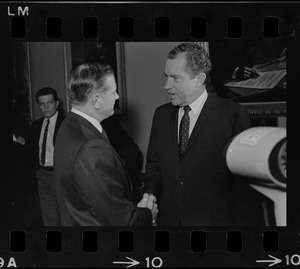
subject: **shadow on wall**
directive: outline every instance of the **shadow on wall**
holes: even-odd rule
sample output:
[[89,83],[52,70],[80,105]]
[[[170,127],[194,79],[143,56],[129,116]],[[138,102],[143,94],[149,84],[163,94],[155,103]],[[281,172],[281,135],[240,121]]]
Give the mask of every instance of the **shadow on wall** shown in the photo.
[[[125,128],[134,140],[137,141],[137,139],[141,134],[141,126],[139,126],[138,121],[138,114],[140,113],[137,105],[136,104],[132,104],[127,108],[128,118],[130,118],[130,121],[127,121],[126,126]],[[123,126],[125,125],[124,123]]]

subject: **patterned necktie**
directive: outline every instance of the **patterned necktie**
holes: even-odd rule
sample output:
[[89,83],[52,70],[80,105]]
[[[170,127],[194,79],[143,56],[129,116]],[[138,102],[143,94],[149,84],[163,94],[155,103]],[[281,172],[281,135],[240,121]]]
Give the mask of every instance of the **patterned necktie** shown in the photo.
[[44,165],[45,163],[46,149],[47,137],[49,124],[50,120],[48,118],[44,133],[43,138],[42,146],[41,157],[41,164]]
[[189,127],[190,123],[189,112],[191,109],[189,106],[186,106],[182,109],[184,109],[184,114],[182,118],[180,123],[179,134],[179,149],[182,156],[185,151],[188,143],[189,133]]

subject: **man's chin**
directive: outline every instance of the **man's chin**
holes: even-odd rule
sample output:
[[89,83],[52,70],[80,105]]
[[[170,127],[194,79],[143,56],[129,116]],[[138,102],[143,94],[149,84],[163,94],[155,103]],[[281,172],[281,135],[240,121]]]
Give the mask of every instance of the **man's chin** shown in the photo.
[[178,106],[179,104],[177,101],[173,100],[171,100],[172,105],[174,106]]
[[114,110],[107,116],[110,117],[113,115],[114,115],[115,111],[114,113]]

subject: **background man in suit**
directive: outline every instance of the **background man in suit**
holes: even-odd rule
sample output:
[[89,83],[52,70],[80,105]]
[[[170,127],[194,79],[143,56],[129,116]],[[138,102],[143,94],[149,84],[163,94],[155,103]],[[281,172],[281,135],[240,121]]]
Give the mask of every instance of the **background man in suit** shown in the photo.
[[43,224],[46,226],[56,226],[60,225],[56,191],[55,187],[53,167],[54,147],[56,136],[61,124],[64,119],[64,115],[57,110],[59,103],[57,93],[53,88],[45,87],[36,92],[36,99],[37,103],[44,117],[41,118],[33,122],[31,128],[31,134],[29,147],[32,163],[30,171],[31,175],[36,175],[38,182],[38,189],[42,219]]
[[[167,81],[164,87],[172,101],[157,108],[154,115],[147,155],[144,192],[149,194],[148,200],[149,204],[157,200],[160,212],[158,216],[158,225],[181,226],[217,226],[240,225],[252,225],[257,224],[257,209],[255,205],[256,201],[246,199],[255,197],[256,193],[248,186],[244,185],[237,187],[240,181],[235,182],[230,175],[225,162],[225,150],[231,138],[250,126],[250,120],[244,108],[238,104],[218,97],[214,94],[208,94],[206,90],[206,82],[209,78],[209,73],[211,69],[211,63],[206,52],[197,43],[183,43],[173,49],[169,54],[165,66],[165,74]],[[243,191],[244,200],[238,200],[238,191]],[[254,203],[249,206],[247,202]]]
[[112,68],[108,65],[97,64],[83,64],[70,71],[68,81],[68,93],[72,107],[58,133],[55,155],[55,178],[57,187],[59,207],[62,226],[106,226],[151,225],[153,219],[157,213],[157,206],[155,202],[147,209],[147,194],[136,207],[132,201],[132,192],[130,180],[121,159],[110,143],[104,130],[101,125],[102,120],[113,115],[115,101],[119,98]]

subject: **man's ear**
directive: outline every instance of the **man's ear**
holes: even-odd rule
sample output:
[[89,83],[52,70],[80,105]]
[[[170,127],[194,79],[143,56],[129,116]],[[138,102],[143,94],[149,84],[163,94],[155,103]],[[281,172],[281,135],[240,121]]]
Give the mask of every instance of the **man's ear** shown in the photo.
[[92,98],[92,102],[95,109],[98,110],[100,107],[100,96],[97,92]]
[[57,100],[56,103],[56,110],[58,108],[59,104],[59,100]]
[[198,87],[203,85],[205,81],[206,77],[206,74],[204,73],[200,73],[197,77],[197,84],[196,84]]

